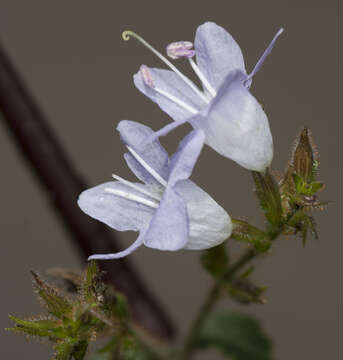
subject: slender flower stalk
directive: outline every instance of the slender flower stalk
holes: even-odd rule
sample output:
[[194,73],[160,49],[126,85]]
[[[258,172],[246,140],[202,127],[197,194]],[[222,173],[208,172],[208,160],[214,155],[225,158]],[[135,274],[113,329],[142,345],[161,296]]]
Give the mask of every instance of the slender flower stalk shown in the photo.
[[204,323],[213,310],[214,307],[220,298],[222,293],[222,287],[224,282],[230,282],[239,270],[253,259],[255,258],[258,253],[254,249],[249,250],[238,259],[236,263],[234,263],[220,279],[215,282],[208,292],[203,304],[201,306],[186,336],[180,355],[179,360],[185,360],[189,359],[194,350],[194,343],[197,338],[200,331]]

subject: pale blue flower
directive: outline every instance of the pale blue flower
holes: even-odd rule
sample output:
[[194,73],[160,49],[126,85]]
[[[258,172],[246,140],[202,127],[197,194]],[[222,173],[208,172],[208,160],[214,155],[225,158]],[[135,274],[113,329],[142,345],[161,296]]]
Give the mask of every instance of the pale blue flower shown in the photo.
[[[270,165],[273,157],[273,142],[267,117],[259,103],[249,91],[253,77],[260,68],[273,47],[278,36],[282,33],[283,29],[279,30],[251,73],[247,74],[241,49],[232,36],[221,27],[212,22],[207,22],[197,28],[193,51],[191,42],[185,41],[176,42],[167,46],[167,54],[173,59],[182,58],[188,58],[189,62],[202,84],[201,90],[168,60],[138,35],[129,31],[123,33],[124,40],[134,36],[157,55],[171,70],[149,68],[143,65],[138,73],[134,75],[134,83],[139,90],[160,106],[175,121],[155,133],[152,139],[168,134],[171,130],[188,121],[194,128],[203,130],[205,134],[205,142],[220,154],[233,160],[242,166],[250,170],[263,171]],[[195,54],[196,60],[191,59]]]
[[163,250],[173,251],[183,249],[201,250],[215,246],[221,243],[230,236],[232,228],[231,219],[224,209],[217,204],[209,195],[189,179],[204,142],[204,133],[200,130],[191,132],[180,144],[177,152],[169,159],[168,154],[157,140],[148,144],[142,149],[140,145],[148,138],[152,136],[153,132],[150,128],[132,121],[121,121],[118,126],[121,137],[129,150],[124,156],[129,167],[143,183],[133,183],[113,175],[116,180],[102,184],[82,192],[78,201],[79,206],[85,213],[119,231],[126,231],[130,230],[140,232],[137,240],[127,249],[118,253],[101,255],[93,255],[88,259],[113,259],[126,256],[143,244],[148,247]]

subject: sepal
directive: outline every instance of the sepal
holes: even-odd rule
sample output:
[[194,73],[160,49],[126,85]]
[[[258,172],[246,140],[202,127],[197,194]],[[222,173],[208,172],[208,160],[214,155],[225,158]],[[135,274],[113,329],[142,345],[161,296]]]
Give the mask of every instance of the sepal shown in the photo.
[[72,308],[71,302],[67,298],[66,296],[62,295],[60,291],[56,288],[43,280],[41,278],[36,272],[32,271],[31,272],[34,282],[34,286],[39,297],[39,298],[46,307],[49,313],[59,318],[70,315]]
[[236,241],[249,243],[253,245],[257,251],[262,252],[267,252],[271,245],[271,243],[266,233],[263,231],[243,220],[237,219],[232,219],[233,229],[231,236],[231,238],[236,240]]
[[201,262],[203,266],[208,272],[210,274],[215,277],[219,277],[224,274],[228,267],[229,263],[229,257],[227,252],[227,248],[224,243],[212,248],[203,251],[201,257]]
[[228,288],[228,292],[231,298],[232,298],[239,303],[245,305],[253,303],[264,304],[267,302],[263,295],[267,289],[266,287],[261,287],[257,286],[248,280],[242,280],[238,279],[234,281]]
[[301,132],[296,140],[295,145],[294,151],[291,160],[291,164],[294,170],[294,173],[299,176],[307,183],[314,181],[318,167],[317,156],[317,152],[314,144],[312,138],[311,133],[309,129],[305,127]]
[[264,173],[258,172],[253,171],[252,173],[255,185],[255,191],[260,203],[260,205],[265,214],[266,218],[271,225],[276,228],[280,226],[283,220],[283,212],[281,202],[280,190],[278,184],[274,178],[271,174],[268,167]]
[[25,320],[26,319],[21,319],[12,315],[9,315],[9,318],[15,323],[15,327],[6,329],[8,331],[14,332],[14,333],[27,335],[35,337],[47,337],[51,339],[56,339],[60,338],[61,334],[59,330],[60,330],[61,326],[61,322],[57,320],[53,320],[46,317],[41,317],[33,318]]
[[298,137],[285,175],[280,184],[280,188],[282,200],[282,204],[286,219],[283,233],[287,235],[299,235],[304,246],[306,244],[308,233],[311,232],[314,238],[318,238],[315,221],[313,217],[309,214],[311,210],[322,209],[329,203],[317,201],[317,193],[323,190],[325,185],[317,180],[318,170],[319,165],[318,158],[318,153],[312,139],[309,129],[304,128]]
[[239,276],[233,279],[231,283],[227,285],[227,289],[229,294],[233,299],[239,303],[244,304],[249,304],[254,303],[265,304],[266,300],[263,296],[267,289],[266,287],[259,286],[255,284],[250,278],[255,268],[251,266]]
[[302,210],[298,210],[289,220],[287,224],[293,231],[294,235],[298,234],[301,238],[304,247],[306,245],[307,237],[309,231],[311,232],[312,236],[316,239],[318,239],[318,235],[314,218],[304,211]]
[[61,341],[57,343],[55,347],[55,353],[54,360],[68,360],[72,358],[73,354],[73,344],[70,343],[66,341]]
[[324,184],[317,180],[318,170],[319,165],[318,158],[318,153],[312,139],[309,129],[304,128],[298,137],[295,142],[295,147],[293,152],[285,175],[281,182],[280,187],[283,201],[284,209],[291,212],[294,208],[306,208],[311,209],[312,205],[317,206],[316,196],[318,192],[324,189]]

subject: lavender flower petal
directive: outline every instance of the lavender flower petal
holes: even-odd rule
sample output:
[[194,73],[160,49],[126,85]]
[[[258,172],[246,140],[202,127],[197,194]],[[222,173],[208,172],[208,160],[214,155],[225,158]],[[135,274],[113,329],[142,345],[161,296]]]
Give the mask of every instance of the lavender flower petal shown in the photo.
[[177,152],[171,157],[170,164],[170,175],[168,183],[172,186],[178,181],[187,179],[190,177],[196,162],[204,144],[205,136],[204,131],[198,130],[190,132],[180,143]]
[[[164,155],[164,149],[157,143],[149,144],[144,148],[135,145],[146,141],[146,137],[150,137],[153,133],[151,129],[136,123],[124,120],[118,127],[124,141],[130,145],[131,157],[127,154],[128,163],[137,170],[138,160],[143,167],[137,172],[145,178],[148,171],[162,184],[158,186],[151,184],[131,183],[115,174],[116,182],[108,182],[85,191],[79,196],[78,204],[85,213],[115,229],[122,231],[132,230],[140,233],[136,241],[125,250],[112,254],[99,254],[93,255],[88,259],[115,259],[126,256],[143,244],[149,247],[161,250],[174,251],[184,248],[191,249],[203,249],[215,246],[225,240],[231,233],[231,220],[227,213],[208,195],[188,179],[203,146],[205,135],[201,130],[191,132],[181,143],[176,154],[172,158],[170,162]],[[145,159],[141,158],[142,154],[154,164],[161,169],[168,167],[169,177],[163,180],[153,167],[145,163]],[[163,154],[164,161],[155,159]],[[136,146],[135,151],[131,146]]]
[[[82,211],[93,218],[100,221],[117,230],[122,231],[129,231],[127,230],[138,231],[147,227],[156,209],[154,209],[136,202],[123,198],[107,192],[104,190],[107,188],[126,191],[130,193],[136,194],[145,199],[152,200],[143,194],[137,192],[123,184],[115,181],[111,181],[94,187],[84,191],[79,195],[78,204]],[[139,183],[134,185],[146,187]]]
[[156,131],[148,138],[147,137],[146,143],[149,143],[157,140],[159,137],[164,136],[165,136],[178,127],[188,122],[189,122],[189,118],[182,121],[173,121],[173,122],[166,125],[162,128]]
[[253,76],[259,71],[266,59],[272,50],[275,44],[278,37],[283,33],[284,29],[282,28],[279,29],[279,30],[273,38],[272,40],[264,52],[261,57],[256,64],[252,72],[249,74],[245,84],[248,87],[246,88],[250,88]]
[[250,170],[259,171],[263,171],[270,165],[273,155],[273,143],[268,121],[267,117],[259,103],[250,93],[243,83],[244,73],[236,72],[229,75],[220,89],[217,95],[208,108],[203,111],[199,116],[191,119],[192,126],[203,130],[206,134],[206,143],[223,156],[230,158],[242,166]]
[[244,60],[240,47],[230,34],[223,28],[212,22],[207,22],[197,28],[194,45],[196,53],[196,59],[198,67],[213,87],[217,89],[222,85],[223,81],[228,74],[234,71],[239,70],[246,74]]
[[[145,144],[145,140],[154,134],[153,130],[150,128],[137,122],[126,120],[121,120],[117,127],[123,142],[132,148],[156,171],[164,178],[167,179],[169,175],[168,161],[169,162],[168,154],[165,149],[161,145],[157,138],[148,144]],[[139,179],[146,183],[156,184],[156,180],[144,169],[130,153],[126,153],[124,157],[129,167]]]
[[161,109],[167,113],[174,121],[181,121],[188,118],[192,114],[182,107],[156,91],[156,88],[166,92],[177,98],[186,104],[197,110],[199,110],[204,104],[202,99],[196,95],[190,87],[176,74],[172,71],[154,68],[150,68],[151,75],[155,84],[155,89],[145,84],[139,72],[134,75],[134,81],[135,85],[139,90],[153,101],[159,105]]
[[104,254],[98,254],[92,255],[88,257],[88,260],[107,260],[118,259],[126,256],[130,254],[134,251],[144,243],[144,238],[145,234],[143,231],[134,242],[133,244],[126,249],[122,251],[116,253]]
[[208,194],[190,180],[185,180],[177,183],[174,187],[175,191],[181,196],[187,205],[187,212],[188,212],[190,228],[188,241],[184,248],[192,250],[200,250],[209,248],[218,245],[227,239],[231,235],[232,229],[232,225],[230,217],[224,209]]
[[184,248],[188,240],[189,230],[188,214],[185,202],[172,188],[168,186],[165,192],[159,207],[156,211],[155,215],[151,221],[145,236],[144,244],[148,247],[163,250],[175,251]]

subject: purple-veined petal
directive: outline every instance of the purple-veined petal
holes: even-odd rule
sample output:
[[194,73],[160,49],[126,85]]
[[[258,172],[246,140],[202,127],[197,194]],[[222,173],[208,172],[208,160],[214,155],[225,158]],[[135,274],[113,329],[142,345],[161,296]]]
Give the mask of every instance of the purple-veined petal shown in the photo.
[[[79,195],[78,204],[82,211],[93,218],[102,222],[114,229],[121,231],[129,231],[127,230],[138,231],[147,227],[156,210],[143,204],[117,196],[104,190],[108,188],[112,189],[125,191],[139,196],[147,200],[151,200],[148,196],[136,191],[121,183],[116,181],[112,181],[94,187],[84,191]],[[137,183],[134,184],[150,190],[147,186]]]
[[155,85],[155,89],[144,83],[140,71],[134,75],[134,81],[135,85],[139,90],[153,101],[159,105],[161,109],[167,113],[174,121],[182,121],[193,115],[193,113],[156,91],[157,88],[171,95],[192,108],[196,111],[200,110],[204,106],[206,105],[202,99],[175,73],[173,71],[154,68],[150,68],[151,76]]
[[144,232],[141,232],[138,237],[133,244],[126,249],[122,251],[116,253],[102,254],[95,254],[88,257],[88,260],[107,260],[118,259],[126,256],[130,254],[134,251],[144,243]]
[[188,180],[177,182],[174,188],[177,193],[181,195],[187,205],[190,228],[188,243],[185,245],[185,249],[198,250],[206,249],[218,245],[227,239],[231,235],[232,225],[230,217],[224,209],[211,197],[203,190],[191,181]]
[[[168,165],[169,159],[166,151],[161,145],[157,139],[146,144],[146,140],[154,134],[154,131],[150,128],[137,122],[126,120],[119,121],[117,128],[123,142],[132,148],[163,178],[167,179],[169,175],[169,170]],[[129,167],[135,174],[138,178],[146,183],[151,183],[155,185],[156,181],[146,170],[130,153],[126,153],[124,157]]]
[[180,143],[177,152],[171,157],[170,164],[170,176],[168,182],[171,187],[178,181],[188,179],[192,173],[193,169],[202,149],[204,143],[205,137],[205,133],[201,130],[194,130],[185,137]]
[[196,53],[196,61],[199,68],[205,77],[214,88],[217,89],[221,86],[226,76],[233,71],[239,70],[246,74],[244,60],[240,47],[230,34],[223,28],[212,22],[207,22],[197,28],[194,45]]
[[199,116],[191,119],[192,127],[204,130],[206,137],[206,143],[223,156],[228,157],[247,169],[257,171],[263,171],[270,165],[273,155],[273,143],[268,121],[267,117],[261,106],[254,97],[244,85],[245,74],[240,72],[236,72],[229,75],[222,86],[219,90],[217,95],[210,105],[210,107]]
[[189,229],[188,216],[186,205],[184,201],[172,188],[168,186],[165,191],[164,195],[159,207],[156,211],[155,215],[151,221],[145,236],[144,244],[148,247],[162,250],[175,251],[184,248],[188,240]]

